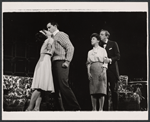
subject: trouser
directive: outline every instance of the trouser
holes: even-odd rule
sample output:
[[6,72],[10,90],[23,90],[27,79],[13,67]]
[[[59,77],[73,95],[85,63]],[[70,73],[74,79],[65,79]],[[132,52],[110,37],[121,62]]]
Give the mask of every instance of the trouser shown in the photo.
[[109,104],[110,100],[109,102],[110,99],[109,92],[111,92],[111,97],[113,110],[118,110],[119,96],[117,90],[117,83],[118,81],[115,75],[112,73],[108,71],[107,72],[107,94],[105,98],[104,109],[104,110],[108,111],[106,110],[110,110],[110,102]]
[[69,86],[68,79],[69,71],[69,67],[67,68],[63,68],[62,65],[64,62],[65,61],[57,60],[59,61],[54,61],[53,64],[53,69],[52,67],[53,71],[54,82],[55,88],[55,97],[59,107],[58,108],[62,110],[80,110],[80,107],[74,94],[72,90]]

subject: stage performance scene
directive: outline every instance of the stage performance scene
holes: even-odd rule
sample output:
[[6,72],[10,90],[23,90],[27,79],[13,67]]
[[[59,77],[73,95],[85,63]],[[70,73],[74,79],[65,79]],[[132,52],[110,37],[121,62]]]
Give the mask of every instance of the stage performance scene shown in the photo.
[[95,111],[100,112],[119,111],[147,111],[148,109],[148,68],[148,60],[147,21],[147,12],[4,12],[2,25],[3,29],[3,73],[2,75],[3,79],[2,83],[3,91],[3,101],[2,107],[3,111],[10,112],[14,111],[25,112],[36,111],[40,112],[45,111],[72,111],[76,112],[81,111]]

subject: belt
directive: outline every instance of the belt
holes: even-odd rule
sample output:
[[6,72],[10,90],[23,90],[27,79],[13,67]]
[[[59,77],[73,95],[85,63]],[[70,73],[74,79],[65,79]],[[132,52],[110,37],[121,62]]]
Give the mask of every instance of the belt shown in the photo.
[[45,54],[52,56],[52,54],[48,53],[42,53]]
[[95,61],[97,62],[93,62],[90,64],[97,63],[103,63],[105,62]]

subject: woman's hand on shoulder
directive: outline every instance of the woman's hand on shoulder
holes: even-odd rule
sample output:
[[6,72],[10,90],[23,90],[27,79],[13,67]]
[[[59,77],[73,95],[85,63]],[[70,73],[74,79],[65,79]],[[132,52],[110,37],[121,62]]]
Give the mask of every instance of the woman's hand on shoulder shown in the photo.
[[52,33],[46,30],[42,30],[45,32],[45,36],[48,38],[51,37]]

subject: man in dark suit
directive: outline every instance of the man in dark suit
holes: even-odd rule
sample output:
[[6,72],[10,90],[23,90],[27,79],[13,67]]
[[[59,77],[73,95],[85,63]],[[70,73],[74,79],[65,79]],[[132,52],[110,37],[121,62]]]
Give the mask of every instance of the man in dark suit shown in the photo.
[[[110,33],[106,30],[101,30],[100,32],[100,36],[102,44],[102,46],[106,49],[108,56],[108,58],[104,58],[106,59],[103,61],[108,63],[107,76],[108,88],[107,88],[109,91],[109,87],[110,88],[112,96],[113,108],[113,110],[117,110],[118,108],[118,99],[117,86],[119,78],[119,73],[118,64],[117,62],[120,58],[120,53],[118,45],[115,41],[111,41],[108,39],[110,35]],[[104,110],[109,110],[108,107],[109,107],[108,104],[109,104],[108,101],[108,96],[107,94],[104,106]]]

